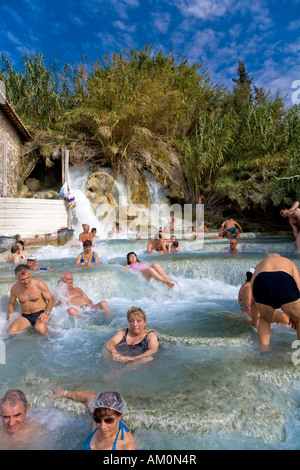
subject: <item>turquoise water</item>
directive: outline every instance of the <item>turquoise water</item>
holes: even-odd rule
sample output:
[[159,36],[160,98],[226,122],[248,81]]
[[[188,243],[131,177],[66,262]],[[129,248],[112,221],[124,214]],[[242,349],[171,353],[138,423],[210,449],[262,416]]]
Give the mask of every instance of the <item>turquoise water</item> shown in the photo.
[[[293,260],[300,269],[300,259],[290,238],[245,238],[239,240],[241,253],[228,254],[228,241],[206,239],[202,248],[200,241],[182,241],[183,253],[162,256],[145,254],[146,243],[127,240],[97,240],[96,249],[103,264],[89,268],[74,266],[79,248],[68,245],[60,247],[51,246],[29,249],[37,255],[39,264],[51,266],[51,271],[32,274],[46,282],[52,292],[56,291],[61,273],[66,270],[72,272],[75,286],[80,286],[95,302],[106,298],[112,310],[112,316],[106,319],[101,312],[87,313],[84,318],[70,318],[63,307],[54,307],[47,337],[42,337],[30,329],[13,337],[7,335],[6,312],[10,289],[15,280],[12,266],[0,265],[0,339],[5,344],[6,364],[0,364],[0,395],[10,388],[20,388],[25,392],[31,405],[30,418],[40,422],[47,430],[47,442],[33,443],[31,448],[62,449],[80,449],[91,428],[91,419],[83,405],[70,400],[48,400],[52,388],[58,386],[70,389],[87,389],[95,392],[112,389],[120,391],[129,405],[124,420],[134,433],[138,449],[155,450],[236,449],[299,449],[300,413],[300,368],[292,363],[292,342],[297,339],[295,332],[286,326],[272,325],[271,353],[263,356],[259,349],[255,329],[240,312],[237,300],[238,291],[245,278],[246,269],[257,264],[268,250],[276,250]],[[153,361],[138,366],[114,363],[102,355],[104,343],[118,330],[126,326],[126,311],[134,305],[144,309],[148,318],[148,328],[156,331],[160,339],[160,348]],[[172,291],[156,281],[148,281],[139,275],[125,274],[123,269],[128,251],[135,251],[143,261],[158,262],[177,283]]]

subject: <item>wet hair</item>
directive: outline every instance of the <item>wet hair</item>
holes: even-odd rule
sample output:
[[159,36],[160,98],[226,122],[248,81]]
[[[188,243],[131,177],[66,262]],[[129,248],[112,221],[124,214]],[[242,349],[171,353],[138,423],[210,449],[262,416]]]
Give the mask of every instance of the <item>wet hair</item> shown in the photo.
[[177,240],[176,239],[173,243],[172,241],[172,246],[176,248],[180,245],[179,244]]
[[[129,261],[129,256],[133,254],[137,257],[136,254],[135,252],[129,252],[127,255],[127,264],[131,264],[130,259]],[[138,258],[137,258],[137,262],[139,262]]]
[[92,232],[96,232],[98,230],[96,228],[92,228],[91,231]]
[[11,252],[12,254],[16,253],[19,249],[20,248],[16,245],[12,245],[11,248]]
[[21,264],[17,265],[14,271],[15,273],[15,277],[16,275],[17,279],[20,274],[25,274],[27,271],[30,272],[30,269],[28,265],[24,264]]
[[91,241],[89,240],[85,240],[83,243],[83,247],[92,247],[93,245]]
[[17,240],[16,244],[21,244],[24,249],[24,242],[21,240]]
[[145,313],[141,308],[132,306],[132,308],[127,311],[127,321],[129,322],[132,316],[139,315],[146,323],[147,317]]
[[28,408],[29,404],[25,395],[21,390],[17,389],[11,389],[13,390],[9,390],[1,397],[0,402],[0,408],[1,410],[4,403],[9,403],[11,406],[15,406],[21,402],[23,405],[25,413],[26,412]]

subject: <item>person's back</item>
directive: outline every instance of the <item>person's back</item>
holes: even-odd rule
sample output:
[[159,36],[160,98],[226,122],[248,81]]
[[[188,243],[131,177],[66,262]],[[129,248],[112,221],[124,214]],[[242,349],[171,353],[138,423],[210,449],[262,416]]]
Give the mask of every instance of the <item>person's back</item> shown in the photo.
[[17,264],[22,262],[22,259],[20,254],[19,253],[19,248],[17,245],[13,245],[11,248],[11,253],[4,258],[3,261],[3,262]]
[[[299,277],[299,273],[297,267],[292,261],[287,258],[283,257],[278,253],[274,252],[270,252],[267,257],[264,258],[256,267],[252,282],[258,274],[262,272],[274,272],[283,271],[293,276]],[[300,289],[300,284],[299,287]]]

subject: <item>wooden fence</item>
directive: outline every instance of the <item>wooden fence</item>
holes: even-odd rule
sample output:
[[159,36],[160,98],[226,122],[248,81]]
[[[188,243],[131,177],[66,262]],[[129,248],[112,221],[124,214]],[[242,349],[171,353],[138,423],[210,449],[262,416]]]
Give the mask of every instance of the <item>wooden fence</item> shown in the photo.
[[68,226],[68,212],[65,200],[61,200],[14,198],[2,197],[0,200],[0,236],[14,236],[18,234],[22,238],[33,237],[48,234],[56,233],[60,228],[64,228]]

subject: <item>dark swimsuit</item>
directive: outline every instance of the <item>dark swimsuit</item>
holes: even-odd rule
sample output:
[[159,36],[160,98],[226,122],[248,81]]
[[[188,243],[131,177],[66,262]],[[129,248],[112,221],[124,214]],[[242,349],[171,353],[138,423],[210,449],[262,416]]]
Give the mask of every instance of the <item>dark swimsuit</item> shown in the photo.
[[283,305],[298,300],[300,297],[300,293],[297,285],[293,277],[289,274],[283,271],[278,271],[274,272],[260,272],[255,278],[253,284],[253,295],[256,302],[266,305],[272,306],[274,309],[279,308]]
[[41,314],[44,313],[45,310],[41,310],[41,311],[34,313],[30,314],[26,314],[22,313],[21,316],[27,319],[33,327],[35,325],[36,321]]
[[[94,252],[92,252],[91,264],[92,263],[96,262],[94,260]],[[81,255],[81,261],[79,262],[84,263],[85,263],[82,253],[80,253]]]
[[148,350],[147,337],[152,331],[149,331],[144,337],[138,344],[130,345],[127,342],[127,337],[129,330],[130,329],[126,328],[126,331],[121,341],[116,347],[116,348],[119,353],[123,353],[123,355],[134,356],[140,355]]

